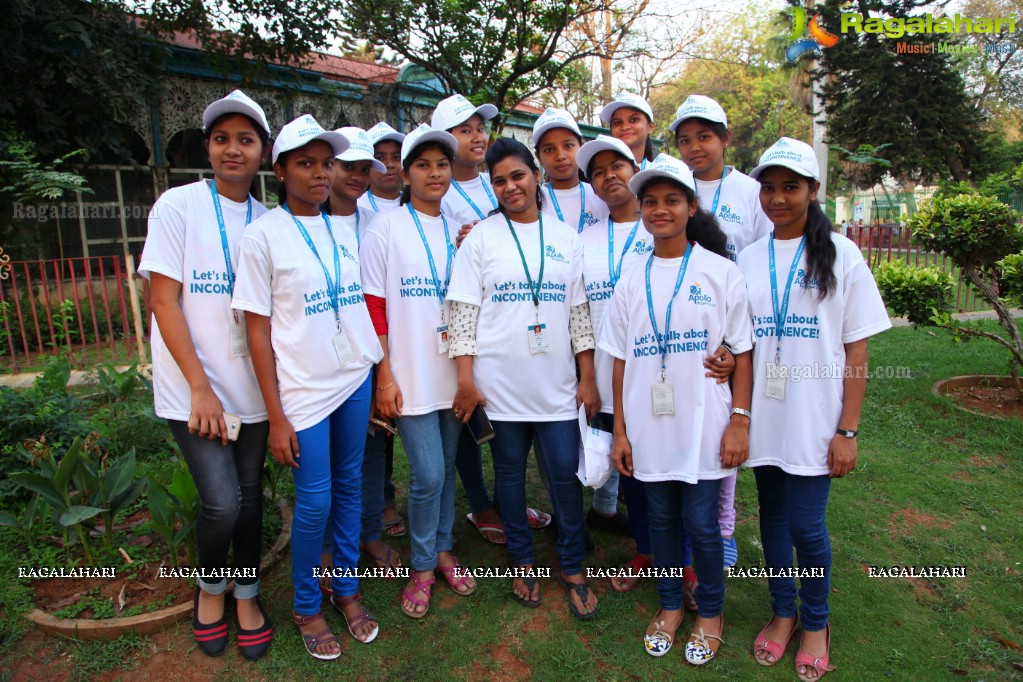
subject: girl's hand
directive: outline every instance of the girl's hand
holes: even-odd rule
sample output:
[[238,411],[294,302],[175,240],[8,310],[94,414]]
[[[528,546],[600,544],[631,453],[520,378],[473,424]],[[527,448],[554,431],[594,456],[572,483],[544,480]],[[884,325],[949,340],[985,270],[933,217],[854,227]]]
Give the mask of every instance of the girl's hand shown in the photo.
[[631,477],[633,474],[633,467],[631,443],[625,435],[616,434],[612,444],[611,455],[611,459],[616,469],[623,475]]
[[459,383],[452,405],[455,416],[464,424],[468,422],[477,406],[486,404],[485,399],[472,381],[466,384]]
[[298,468],[299,448],[296,433],[289,420],[285,419],[278,422],[270,421],[269,445],[271,454],[278,463],[293,468]]
[[855,468],[857,463],[857,443],[855,438],[849,438],[836,434],[829,445],[828,456],[828,465],[830,469],[830,478],[842,478]]
[[479,221],[477,220],[469,224],[462,225],[458,232],[456,236],[455,244],[456,248],[460,247],[462,242],[466,236],[470,233],[473,228]]
[[587,419],[594,419],[600,411],[601,403],[595,380],[580,380],[577,390],[577,408],[581,405],[585,405]]
[[379,416],[384,418],[390,420],[400,417],[403,404],[403,397],[398,383],[396,382],[386,388],[376,390],[376,411]]
[[717,383],[726,383],[735,369],[735,358],[733,354],[723,346],[719,346],[714,353],[705,359],[703,363],[705,368],[709,371],[704,376],[717,379]]
[[722,465],[727,468],[734,468],[739,466],[747,460],[749,455],[749,441],[748,436],[749,422],[742,416],[732,418],[722,437],[720,449],[720,457]]
[[189,432],[214,441],[219,437],[223,445],[228,444],[228,429],[223,416],[224,412],[222,404],[212,387],[208,385],[205,388],[191,391],[191,411],[188,421]]

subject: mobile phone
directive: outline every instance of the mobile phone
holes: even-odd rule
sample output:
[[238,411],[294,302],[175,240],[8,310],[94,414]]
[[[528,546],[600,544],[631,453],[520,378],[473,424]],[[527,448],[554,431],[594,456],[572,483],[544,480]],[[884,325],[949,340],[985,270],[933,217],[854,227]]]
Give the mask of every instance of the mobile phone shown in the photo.
[[475,441],[479,445],[492,440],[496,436],[491,423],[482,405],[477,405],[466,425]]
[[239,435],[241,424],[241,418],[237,415],[225,412],[223,414],[224,420],[227,426],[228,441],[236,441]]
[[378,417],[374,417],[371,419],[371,423],[376,426],[382,428],[388,432],[393,435],[398,435],[398,431],[396,427],[392,424]]

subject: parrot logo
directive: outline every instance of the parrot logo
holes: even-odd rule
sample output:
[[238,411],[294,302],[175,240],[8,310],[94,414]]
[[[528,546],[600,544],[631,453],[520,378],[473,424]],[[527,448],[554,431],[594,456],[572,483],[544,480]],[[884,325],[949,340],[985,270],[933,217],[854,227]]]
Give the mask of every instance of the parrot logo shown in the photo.
[[[785,39],[791,43],[786,49],[786,57],[789,63],[794,63],[806,54],[812,52],[818,56],[822,54],[822,49],[831,47],[838,43],[839,37],[821,27],[820,22],[821,18],[820,14],[815,14],[807,24],[807,10],[802,7],[790,7],[785,12],[791,17],[792,30]],[[808,32],[808,37],[803,35]]]

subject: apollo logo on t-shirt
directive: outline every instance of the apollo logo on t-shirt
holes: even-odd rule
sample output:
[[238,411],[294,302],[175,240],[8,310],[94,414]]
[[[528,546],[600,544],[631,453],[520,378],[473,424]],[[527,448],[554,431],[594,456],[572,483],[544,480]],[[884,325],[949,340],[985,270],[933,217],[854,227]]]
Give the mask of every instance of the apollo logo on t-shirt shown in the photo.
[[645,240],[638,240],[634,245],[631,250],[634,254],[642,255],[648,253],[653,250],[653,246],[646,243]]
[[719,221],[742,224],[742,217],[732,211],[729,205],[725,204],[721,208],[717,217]]
[[349,251],[345,245],[339,243],[338,247],[343,257],[347,258],[349,260],[359,266],[359,263],[355,256]]
[[796,284],[803,289],[818,289],[819,281],[815,278],[806,278],[807,273],[805,269],[801,268],[797,270],[797,273],[795,279]]
[[703,305],[711,307],[717,307],[713,301],[711,296],[703,293],[702,290],[702,286],[700,283],[696,283],[690,286],[690,294],[688,300],[698,305]]
[[561,263],[568,264],[569,262],[566,258],[551,245],[546,245],[546,257],[550,260]]
[[598,220],[592,213],[588,211],[583,211],[582,218],[586,226],[590,226],[596,224]]

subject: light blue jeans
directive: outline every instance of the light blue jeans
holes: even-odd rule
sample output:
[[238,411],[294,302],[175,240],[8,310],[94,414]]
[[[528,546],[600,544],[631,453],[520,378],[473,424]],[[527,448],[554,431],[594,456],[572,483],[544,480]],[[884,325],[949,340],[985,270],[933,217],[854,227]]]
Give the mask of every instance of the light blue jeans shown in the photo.
[[462,425],[451,409],[443,409],[428,414],[399,417],[396,421],[409,464],[410,479],[407,505],[411,538],[412,568],[416,571],[429,571],[437,567],[437,553],[450,551],[453,546],[452,530],[454,519],[456,485],[455,476],[455,464],[457,448]]

